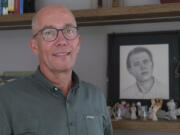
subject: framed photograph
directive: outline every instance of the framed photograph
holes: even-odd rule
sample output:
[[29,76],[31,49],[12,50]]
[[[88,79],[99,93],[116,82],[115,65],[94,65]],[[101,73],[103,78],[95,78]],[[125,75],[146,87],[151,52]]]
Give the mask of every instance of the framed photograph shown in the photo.
[[179,73],[180,63],[179,65],[180,57],[180,48],[179,37],[180,33],[176,31],[177,32],[162,32],[140,33],[120,34],[114,33],[108,35],[108,97],[108,104],[114,104],[122,100],[127,100],[130,102],[140,101],[150,105],[150,100],[154,98],[162,98],[165,102],[171,99],[175,99],[178,103],[180,100],[180,80]]

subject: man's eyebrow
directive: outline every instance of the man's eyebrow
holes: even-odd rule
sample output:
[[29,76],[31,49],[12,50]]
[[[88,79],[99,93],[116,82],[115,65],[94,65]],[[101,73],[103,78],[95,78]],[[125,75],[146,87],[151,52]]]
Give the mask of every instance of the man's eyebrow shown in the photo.
[[42,28],[57,28],[55,26],[51,25],[47,25]]
[[69,27],[77,27],[75,25],[71,24],[66,24],[65,23],[64,28]]

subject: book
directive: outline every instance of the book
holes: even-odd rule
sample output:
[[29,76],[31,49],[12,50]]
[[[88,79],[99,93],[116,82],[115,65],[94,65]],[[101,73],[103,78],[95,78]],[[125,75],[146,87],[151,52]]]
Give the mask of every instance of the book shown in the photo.
[[11,12],[11,0],[8,0],[8,12]]
[[23,14],[24,12],[24,0],[20,0],[20,14]]
[[14,11],[14,0],[8,0],[8,11],[9,13],[13,13]]
[[15,14],[19,14],[20,12],[20,0],[14,0],[14,12]]
[[0,0],[0,15],[2,15],[2,0]]
[[14,0],[12,0],[11,3],[11,10],[14,14]]
[[8,13],[8,0],[2,0],[2,9],[3,7],[2,11],[2,15],[7,15]]

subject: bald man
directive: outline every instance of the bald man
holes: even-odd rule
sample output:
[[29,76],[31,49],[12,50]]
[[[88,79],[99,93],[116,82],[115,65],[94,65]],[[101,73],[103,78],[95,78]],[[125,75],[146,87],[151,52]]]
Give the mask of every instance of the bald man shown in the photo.
[[39,59],[39,65],[34,73],[30,76],[6,84],[0,87],[0,135],[112,135],[112,127],[111,122],[106,105],[106,101],[101,91],[91,84],[80,80],[76,73],[73,70],[77,55],[80,49],[80,45],[81,41],[75,18],[71,12],[65,7],[57,5],[53,5],[42,8],[33,18],[32,23],[32,31],[33,35],[29,43],[32,51]]

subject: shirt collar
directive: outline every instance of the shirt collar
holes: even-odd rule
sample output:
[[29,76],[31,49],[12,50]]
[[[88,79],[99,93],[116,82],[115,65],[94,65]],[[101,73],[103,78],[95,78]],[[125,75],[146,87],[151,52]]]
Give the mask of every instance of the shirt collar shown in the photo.
[[[52,89],[56,86],[50,82],[41,72],[39,68],[39,66],[35,72],[34,71],[33,78],[34,78],[39,81],[36,82],[39,83],[39,84],[44,86],[48,88],[48,89]],[[75,89],[79,88],[79,83],[80,83],[78,75],[73,71],[72,74],[72,88],[70,89]]]

